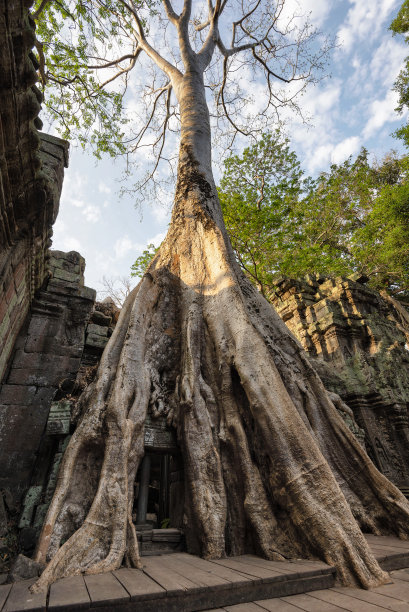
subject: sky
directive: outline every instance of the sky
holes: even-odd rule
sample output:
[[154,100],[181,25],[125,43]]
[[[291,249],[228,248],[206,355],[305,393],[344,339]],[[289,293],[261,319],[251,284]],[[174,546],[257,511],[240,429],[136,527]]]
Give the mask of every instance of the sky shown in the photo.
[[[387,28],[401,6],[401,0],[286,0],[291,5],[300,4],[304,13],[309,12],[311,21],[325,34],[332,36],[337,42],[326,71],[329,76],[306,91],[300,102],[304,113],[311,118],[307,126],[294,116],[287,127],[291,147],[297,154],[305,173],[312,176],[328,169],[331,163],[341,163],[351,155],[355,156],[363,146],[378,159],[393,148],[399,153],[404,153],[403,145],[390,134],[406,120],[394,111],[397,104],[397,95],[392,90],[393,84],[409,52],[401,37],[393,35]],[[130,276],[130,266],[150,242],[158,246],[165,236],[170,217],[172,198],[171,191],[163,191],[161,198],[147,198],[136,208],[132,195],[119,196],[120,180],[124,169],[121,160],[105,158],[97,163],[93,156],[71,147],[69,166],[66,170],[58,218],[54,226],[53,249],[79,251],[86,261],[85,284],[99,291],[103,290],[103,276],[112,280]],[[216,168],[216,183],[221,174]]]

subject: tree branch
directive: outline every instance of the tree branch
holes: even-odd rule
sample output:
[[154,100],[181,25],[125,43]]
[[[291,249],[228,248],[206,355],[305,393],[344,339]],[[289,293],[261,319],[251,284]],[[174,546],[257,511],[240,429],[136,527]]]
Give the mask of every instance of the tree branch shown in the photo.
[[112,67],[118,64],[127,59],[137,59],[142,49],[137,48],[134,54],[127,54],[115,60],[109,61],[108,62],[102,58],[91,58],[94,59],[99,59],[107,63],[100,65],[87,65],[86,68],[91,70],[95,70]]
[[170,79],[175,81],[175,85],[181,78],[182,74],[176,67],[163,57],[147,42],[140,18],[135,8],[126,2],[126,0],[118,0],[133,16],[137,25],[138,32],[136,33],[139,45],[156,64]]
[[170,0],[162,0],[164,5],[165,11],[169,19],[175,26],[178,24],[180,17],[173,9]]
[[33,20],[37,20],[46,6],[51,0],[42,0],[42,1],[39,7],[38,8],[31,16]]

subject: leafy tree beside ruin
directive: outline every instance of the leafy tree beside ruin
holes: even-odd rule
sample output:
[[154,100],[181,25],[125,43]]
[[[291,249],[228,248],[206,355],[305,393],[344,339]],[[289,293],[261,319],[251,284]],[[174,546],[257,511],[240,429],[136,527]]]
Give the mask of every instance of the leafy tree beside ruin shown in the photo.
[[[394,90],[399,94],[398,106],[395,110],[401,113],[408,110],[409,106],[409,57],[407,57],[405,61],[405,65],[400,72],[394,86]],[[390,25],[390,29],[394,35],[399,34],[403,34],[407,44],[409,41],[409,0],[404,0],[397,15]],[[395,135],[402,140],[408,147],[409,143],[409,125],[407,123],[396,130]]]
[[274,291],[275,283],[282,276],[298,278],[312,272],[333,276],[357,273],[368,276],[370,285],[395,295],[407,295],[409,288],[409,272],[408,157],[390,153],[380,162],[370,162],[368,153],[364,148],[355,159],[350,158],[340,165],[333,164],[329,170],[314,180],[303,176],[297,158],[278,133],[268,133],[257,144],[246,149],[241,156],[230,156],[225,162],[225,172],[220,184],[219,194],[227,230],[240,266],[265,296]]
[[[228,2],[141,2],[88,0],[69,4],[66,19],[85,25],[76,35],[81,39],[94,18],[99,37],[107,22],[107,32],[127,35],[132,47],[109,59],[107,53],[118,51],[117,44],[105,50],[90,48],[96,63],[113,67],[127,81],[134,66],[146,60],[159,72],[147,78],[148,94],[152,102],[145,125],[135,135],[134,148],[152,135],[157,160],[164,155],[166,128],[180,130],[177,182],[172,218],[168,234],[138,286],[130,293],[100,362],[97,376],[78,401],[82,415],[62,460],[57,487],[38,542],[36,560],[49,562],[35,588],[40,589],[64,575],[110,571],[123,563],[138,567],[141,562],[132,514],[134,479],[144,451],[144,424],[148,412],[153,419],[162,416],[175,428],[184,463],[185,531],[188,551],[210,559],[252,550],[272,560],[314,555],[336,566],[341,583],[374,586],[388,579],[369,549],[361,530],[409,537],[409,506],[402,494],[377,471],[336,410],[306,356],[261,294],[249,283],[238,266],[226,232],[212,172],[211,124],[243,131],[262,128],[284,104],[296,105],[294,84],[305,86],[322,60],[322,42],[304,21],[289,13],[284,1]],[[258,116],[253,105],[247,115],[243,104],[251,102],[247,79],[255,78]],[[83,101],[86,108],[95,101],[93,86],[88,79]],[[57,3],[48,3],[38,17],[56,9]],[[216,107],[208,114],[213,94]],[[89,56],[80,65],[91,66]]]

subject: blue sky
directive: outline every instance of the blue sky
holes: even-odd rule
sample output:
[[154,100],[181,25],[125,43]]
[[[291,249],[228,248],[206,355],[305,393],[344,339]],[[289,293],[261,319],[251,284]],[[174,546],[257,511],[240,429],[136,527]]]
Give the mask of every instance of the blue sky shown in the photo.
[[[327,72],[330,76],[307,91],[301,100],[302,111],[312,118],[307,126],[294,116],[287,128],[292,147],[297,153],[306,173],[313,175],[328,168],[331,163],[341,163],[350,155],[356,155],[363,145],[375,156],[380,158],[391,149],[404,152],[400,142],[391,137],[391,133],[405,120],[394,111],[397,103],[396,94],[390,90],[409,50],[400,37],[392,37],[388,27],[401,5],[399,0],[287,0],[290,6],[299,4],[304,12],[310,12],[311,21],[326,34],[336,37],[339,45],[332,53]],[[103,275],[110,278],[129,276],[131,264],[150,241],[159,244],[165,236],[172,202],[172,191],[162,193],[160,199],[149,198],[136,210],[132,196],[119,197],[120,179],[123,169],[122,162],[106,158],[97,164],[92,156],[72,147],[70,155],[70,166],[66,171],[59,215],[54,228],[53,248],[66,251],[78,250],[86,259],[85,282],[100,291]]]

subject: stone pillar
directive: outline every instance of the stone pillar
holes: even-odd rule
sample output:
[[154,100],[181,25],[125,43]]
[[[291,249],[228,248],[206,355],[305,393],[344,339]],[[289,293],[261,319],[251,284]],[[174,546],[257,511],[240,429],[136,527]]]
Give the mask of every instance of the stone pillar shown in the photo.
[[149,486],[151,459],[149,455],[145,455],[142,461],[141,470],[139,489],[137,509],[137,524],[142,525],[146,524],[146,519],[148,500]]

